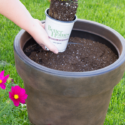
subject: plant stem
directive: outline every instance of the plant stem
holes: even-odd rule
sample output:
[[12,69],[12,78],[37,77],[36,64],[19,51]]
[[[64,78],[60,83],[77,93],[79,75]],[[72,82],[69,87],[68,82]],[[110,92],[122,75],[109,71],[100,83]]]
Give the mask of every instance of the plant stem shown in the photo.
[[8,103],[0,112],[1,113],[8,105]]

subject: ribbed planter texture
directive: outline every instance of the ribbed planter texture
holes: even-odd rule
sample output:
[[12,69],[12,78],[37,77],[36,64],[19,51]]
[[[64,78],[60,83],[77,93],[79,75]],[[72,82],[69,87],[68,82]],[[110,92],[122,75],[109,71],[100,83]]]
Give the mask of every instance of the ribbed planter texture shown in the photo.
[[[109,104],[113,89],[116,84],[118,84],[122,77],[125,70],[125,41],[123,37],[119,33],[112,29],[104,25],[91,21],[78,19],[75,23],[72,31],[71,36],[75,36],[87,38],[98,41],[102,41],[106,44],[112,44],[116,50],[119,55],[119,59],[112,64],[104,68],[98,70],[83,72],[70,72],[54,70],[40,65],[36,63],[27,57],[23,52],[23,48],[25,44],[31,37],[26,31],[22,30],[19,32],[15,38],[14,45],[14,49],[16,68],[19,75],[24,81],[24,86],[28,95],[27,104],[28,113],[29,119],[34,125],[103,125]],[[46,21],[41,21],[44,22]]]

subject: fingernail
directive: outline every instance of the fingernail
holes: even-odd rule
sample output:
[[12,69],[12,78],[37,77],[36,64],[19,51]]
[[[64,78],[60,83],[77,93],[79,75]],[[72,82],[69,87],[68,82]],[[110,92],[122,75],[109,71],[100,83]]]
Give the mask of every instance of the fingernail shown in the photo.
[[58,50],[55,50],[54,53],[57,54],[58,54]]

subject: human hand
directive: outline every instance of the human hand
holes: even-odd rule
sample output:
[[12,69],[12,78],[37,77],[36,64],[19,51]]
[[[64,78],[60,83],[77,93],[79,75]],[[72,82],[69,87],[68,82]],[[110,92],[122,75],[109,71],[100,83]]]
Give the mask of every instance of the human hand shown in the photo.
[[18,0],[0,0],[0,14],[4,15],[5,16],[12,21],[17,25],[28,32],[36,41],[37,43],[45,49],[45,46],[51,51],[55,53],[56,54],[58,53],[58,49],[50,42],[47,34],[44,28],[44,25],[38,20],[33,18],[29,12],[23,4]]
[[50,42],[47,34],[45,30],[45,25],[41,23],[38,19],[34,19],[34,21],[33,30],[31,27],[29,31],[30,34],[36,41],[44,50],[46,50],[45,47],[45,45],[48,49],[56,54],[58,54],[58,49]]

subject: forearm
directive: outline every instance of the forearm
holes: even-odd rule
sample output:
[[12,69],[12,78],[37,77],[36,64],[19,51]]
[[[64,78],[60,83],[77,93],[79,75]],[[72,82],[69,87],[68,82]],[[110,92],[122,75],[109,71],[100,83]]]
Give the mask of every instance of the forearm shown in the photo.
[[18,0],[0,0],[0,14],[4,15],[5,16],[12,21],[17,25],[28,32],[36,41],[38,44],[44,48],[44,46],[45,46],[55,53],[58,53],[58,51],[56,47],[49,41],[48,36],[43,27],[43,26],[40,21],[34,19],[30,14],[23,4]]
[[0,0],[0,14],[4,15],[6,17],[12,21],[17,25],[23,29],[30,32],[31,29],[32,31],[32,27],[34,27],[35,23],[34,25],[34,20],[23,4],[18,0]]

